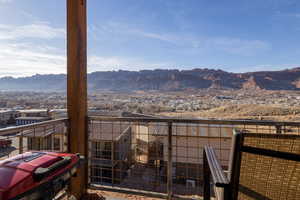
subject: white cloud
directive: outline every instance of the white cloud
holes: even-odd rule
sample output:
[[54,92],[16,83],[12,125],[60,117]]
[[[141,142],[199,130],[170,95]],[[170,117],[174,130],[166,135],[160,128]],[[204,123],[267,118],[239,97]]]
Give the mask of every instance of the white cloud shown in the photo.
[[[55,47],[46,40],[45,45],[36,42],[32,39],[52,39],[56,40],[60,38],[64,38],[66,34],[64,28],[56,28],[51,26],[47,23],[34,23],[20,26],[0,24],[0,77],[13,75],[14,76],[26,76],[38,73],[42,74],[57,73],[66,73],[66,62],[65,49]],[[178,34],[166,33],[149,32],[142,30],[121,26],[117,24],[100,27],[94,26],[90,26],[90,33],[97,35],[104,32],[123,34],[128,34],[137,37],[143,37],[169,43],[177,46],[179,50],[184,48],[199,51],[213,51],[217,50],[231,54],[244,55],[252,55],[268,49],[270,45],[264,41],[256,40],[246,40],[235,38],[228,38],[222,37],[218,38],[204,37],[196,37],[186,36]],[[112,56],[104,57],[92,55],[88,57],[88,72],[95,71],[116,70],[120,69],[127,70],[135,70],[161,68],[173,67],[175,63],[148,61],[141,58],[121,57],[116,57]]]
[[212,51],[216,50],[231,54],[237,55],[248,56],[254,55],[263,51],[269,50],[272,46],[270,44],[264,41],[258,40],[250,40],[237,38],[223,37],[208,37],[202,36],[204,37],[181,36],[169,34],[162,34],[142,32],[134,31],[133,33],[139,34],[141,36],[149,38],[156,39],[166,42],[172,43],[180,47],[202,50],[202,52],[208,51]]
[[155,63],[149,62],[136,58],[111,57],[89,56],[88,61],[88,70],[89,72],[96,71],[103,71],[118,70],[122,69],[123,70],[136,70],[149,69],[162,68],[169,67],[172,65],[169,63]]
[[223,37],[219,38],[208,38],[206,42],[204,41],[206,44],[206,48],[209,49],[211,48],[231,54],[241,55],[246,56],[256,55],[257,53],[261,53],[262,51],[266,51],[270,49],[271,49],[271,47],[269,43],[259,40],[247,40],[236,38],[230,38]]
[[293,14],[288,15],[292,17],[300,18],[300,13],[297,13]]
[[44,39],[42,40],[65,38],[65,30],[61,28],[56,28],[51,26],[47,23],[32,23],[34,24],[23,25],[21,26],[0,24],[0,77],[7,76],[26,76],[38,73],[44,74],[57,73],[66,73],[66,58],[64,50],[54,46],[47,41],[41,43],[36,41],[35,39]]
[[183,38],[181,38],[175,35],[167,34],[163,34],[151,32],[147,32],[140,30],[136,29],[133,29],[128,31],[128,32],[134,34],[138,36],[140,36],[148,38],[160,40],[166,42],[177,44],[179,44],[180,40],[181,42]]
[[300,18],[300,13],[294,12],[284,12],[278,11],[273,15],[276,17],[287,17],[296,18]]
[[0,76],[27,76],[32,75],[38,73],[44,74],[57,73],[66,73],[66,59],[63,54],[59,53],[58,49],[52,47],[46,46],[40,46],[32,44],[28,44],[24,43],[23,44],[17,43],[0,43]]
[[221,52],[235,55],[248,56],[256,55],[260,53],[271,49],[271,46],[268,42],[257,39],[252,40],[233,37],[213,37],[201,35],[183,34],[172,33],[158,32],[151,32],[133,27],[127,26],[123,24],[115,23],[111,22],[100,26],[93,25],[90,30],[90,34],[96,38],[97,35],[105,33],[108,34],[125,34],[130,35],[134,37],[140,37],[157,40],[171,44],[177,47],[181,52],[183,48],[192,50],[196,50],[199,52],[208,52],[221,51]]
[[[0,43],[0,77],[9,76],[19,77],[22,76],[30,76],[38,73],[41,74],[55,74],[66,73],[66,56],[63,50],[50,46],[44,45],[38,45],[31,43]],[[168,63],[149,63],[139,59],[133,58],[107,57],[94,56],[90,56],[88,59],[88,72],[96,71],[119,70],[119,69],[128,70],[139,70],[147,68],[150,69],[167,67],[170,66]]]
[[107,68],[118,68],[122,65],[128,64],[129,63],[125,60],[117,57],[106,57],[94,56],[90,56],[88,60],[88,65],[89,65],[91,69],[88,71],[95,71],[92,69],[97,69],[102,70],[100,69],[107,70]]
[[0,40],[13,40],[27,38],[32,38],[49,39],[60,38],[64,38],[66,33],[65,29],[53,27],[46,23],[37,23],[26,25],[19,26],[13,25],[8,25],[0,24]]

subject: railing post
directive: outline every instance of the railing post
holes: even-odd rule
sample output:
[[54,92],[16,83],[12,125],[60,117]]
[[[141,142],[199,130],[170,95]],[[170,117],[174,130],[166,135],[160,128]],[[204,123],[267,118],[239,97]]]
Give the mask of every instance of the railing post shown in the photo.
[[[87,142],[88,138],[87,125],[87,23],[86,0],[67,0],[67,105],[69,121],[68,138],[68,151],[72,153],[79,153],[87,159],[88,153]],[[80,168],[76,178],[72,179],[70,190],[73,195],[79,200],[87,190],[88,177],[87,172],[87,163]]]
[[281,134],[282,132],[282,127],[283,126],[279,125],[274,126],[276,127],[276,132],[277,134]]
[[22,131],[19,137],[19,154],[22,154],[23,152],[23,131]]
[[62,149],[65,153],[66,152],[70,150],[70,140],[69,142],[70,134],[69,136],[70,130],[70,126],[69,119],[66,120],[64,125],[65,125],[64,133],[62,137]]
[[172,171],[173,167],[172,158],[172,122],[168,122],[168,155],[167,176],[167,184],[168,196],[168,200],[171,200],[173,195],[173,185],[172,187],[173,181],[173,177]]

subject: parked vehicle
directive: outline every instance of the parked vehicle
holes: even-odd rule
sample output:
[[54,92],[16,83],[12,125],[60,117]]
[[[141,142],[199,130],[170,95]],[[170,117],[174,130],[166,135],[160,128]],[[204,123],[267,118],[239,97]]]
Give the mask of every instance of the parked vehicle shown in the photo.
[[0,139],[0,149],[5,148],[7,148],[11,147],[12,141],[7,139]]
[[68,185],[72,177],[76,174],[80,161],[82,160],[78,154],[40,152],[26,152],[0,162],[0,200],[16,200],[20,199],[25,200],[48,200],[52,199]]

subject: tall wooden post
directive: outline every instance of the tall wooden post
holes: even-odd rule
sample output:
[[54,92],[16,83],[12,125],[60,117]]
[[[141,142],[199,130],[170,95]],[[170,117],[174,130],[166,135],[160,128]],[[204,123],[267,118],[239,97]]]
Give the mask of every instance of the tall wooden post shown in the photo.
[[[87,117],[87,27],[86,4],[86,0],[67,0],[67,100],[68,116],[70,121],[69,125],[68,150],[73,153],[79,153],[87,158],[87,125],[86,121]],[[71,185],[71,192],[75,197],[80,198],[86,192],[87,182],[87,167],[85,164],[80,170],[77,177],[72,180]]]
[[169,122],[168,125],[168,156],[167,173],[167,182],[168,198],[166,199],[171,200],[173,196],[173,162],[172,160],[173,156],[172,149],[173,144],[172,139],[173,136],[172,131],[172,122]]

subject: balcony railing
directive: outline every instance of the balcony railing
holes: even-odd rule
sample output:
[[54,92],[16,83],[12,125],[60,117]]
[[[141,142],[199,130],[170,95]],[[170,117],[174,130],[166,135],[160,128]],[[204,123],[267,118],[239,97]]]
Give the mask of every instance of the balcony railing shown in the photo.
[[[242,120],[206,120],[184,119],[130,118],[88,117],[88,150],[89,154],[87,159],[89,188],[142,193],[150,195],[173,196],[183,196],[187,198],[194,198],[202,195],[203,178],[202,169],[203,157],[202,159],[204,145],[210,145],[214,147],[224,169],[226,169],[228,164],[232,133],[234,129],[252,133],[288,134],[300,134],[300,123],[292,122],[282,122]],[[63,119],[9,128],[0,129],[0,139],[8,139],[12,141],[12,147],[0,151],[0,160],[27,151],[55,151],[66,152],[68,148],[68,119]]]
[[54,120],[38,123],[0,129],[0,140],[7,140],[11,141],[11,146],[7,148],[0,148],[0,159],[4,159],[8,157],[28,151],[51,151],[66,152],[68,143],[67,138],[67,125],[68,119],[60,119],[58,120]]
[[88,160],[89,178],[89,184],[94,188],[105,188],[130,191],[163,194],[169,196],[183,196],[189,198],[193,198],[202,195],[203,178],[202,169],[203,157],[202,159],[204,145],[209,145],[213,146],[224,169],[226,169],[228,165],[232,134],[234,129],[246,132],[259,133],[282,134],[287,133],[300,134],[300,123],[288,122],[256,121],[248,120],[211,120],[177,119],[129,118],[90,117],[88,121],[89,123],[89,156]]

